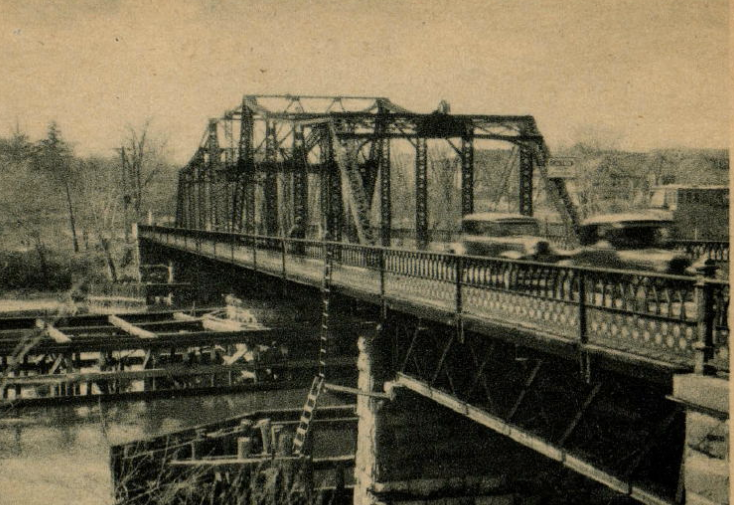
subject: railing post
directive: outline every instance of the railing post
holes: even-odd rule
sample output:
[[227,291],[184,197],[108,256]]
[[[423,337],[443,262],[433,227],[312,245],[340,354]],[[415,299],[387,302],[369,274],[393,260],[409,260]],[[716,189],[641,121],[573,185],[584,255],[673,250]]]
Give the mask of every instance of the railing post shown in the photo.
[[697,325],[697,341],[693,346],[696,352],[694,370],[696,374],[711,375],[715,374],[715,369],[710,363],[714,355],[713,326],[714,326],[713,285],[706,280],[715,278],[717,268],[713,260],[707,259],[702,267],[696,268],[696,279],[695,290]]
[[254,272],[257,272],[257,251],[256,236],[252,235],[251,238],[252,242],[253,258],[253,268]]
[[462,318],[463,306],[462,289],[464,265],[464,259],[462,255],[454,255],[455,265],[455,313],[458,339],[460,343],[464,344],[463,316]]
[[590,356],[586,348],[589,341],[587,318],[586,293],[586,279],[583,271],[576,270],[578,282],[578,327],[579,355],[581,374],[587,382],[591,382],[591,364]]
[[231,235],[231,259],[232,263],[234,263],[235,257],[235,244],[237,236],[234,232]]

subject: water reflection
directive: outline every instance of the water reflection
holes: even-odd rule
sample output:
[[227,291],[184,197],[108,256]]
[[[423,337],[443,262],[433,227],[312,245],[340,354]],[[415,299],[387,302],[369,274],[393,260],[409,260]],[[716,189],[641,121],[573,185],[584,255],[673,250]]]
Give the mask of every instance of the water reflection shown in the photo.
[[[211,422],[253,410],[301,407],[307,394],[307,389],[285,391],[255,392],[204,397],[189,397],[79,406],[43,407],[26,408],[0,413],[0,505],[103,505],[112,503],[110,478],[108,466],[110,445],[156,435],[199,424]],[[338,404],[338,400],[325,394],[320,401],[324,404]]]

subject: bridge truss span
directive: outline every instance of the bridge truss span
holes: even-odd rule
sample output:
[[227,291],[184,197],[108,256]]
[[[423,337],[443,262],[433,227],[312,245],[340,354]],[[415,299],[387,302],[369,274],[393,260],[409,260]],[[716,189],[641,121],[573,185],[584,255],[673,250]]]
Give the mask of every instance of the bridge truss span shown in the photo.
[[412,157],[414,168],[406,185],[410,208],[418,249],[427,247],[430,231],[439,224],[431,215],[428,190],[430,174],[434,169],[427,149],[427,141],[446,140],[447,152],[455,154],[456,184],[459,190],[456,214],[471,214],[475,207],[475,143],[481,141],[507,142],[518,149],[517,170],[519,180],[513,198],[521,214],[533,215],[534,169],[547,181],[548,194],[571,230],[578,221],[558,185],[548,180],[546,170],[547,148],[532,116],[449,114],[447,106],[429,114],[413,113],[383,97],[260,95],[244,95],[241,105],[210,121],[196,153],[179,174],[176,224],[181,227],[213,231],[230,231],[299,238],[323,237],[340,242],[345,234],[364,244],[391,245],[391,234],[398,209],[391,203],[396,197],[396,186],[406,175],[393,173],[396,141]]

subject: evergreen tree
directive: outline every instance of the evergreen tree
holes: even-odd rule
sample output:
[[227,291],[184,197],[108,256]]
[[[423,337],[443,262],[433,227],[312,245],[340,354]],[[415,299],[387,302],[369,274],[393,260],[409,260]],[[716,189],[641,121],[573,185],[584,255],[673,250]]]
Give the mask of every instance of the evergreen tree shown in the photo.
[[77,236],[73,198],[72,194],[76,181],[75,165],[71,147],[62,137],[58,124],[54,120],[49,124],[46,137],[38,142],[34,158],[34,164],[35,168],[56,183],[65,193],[73,244],[74,252],[79,252],[79,244]]

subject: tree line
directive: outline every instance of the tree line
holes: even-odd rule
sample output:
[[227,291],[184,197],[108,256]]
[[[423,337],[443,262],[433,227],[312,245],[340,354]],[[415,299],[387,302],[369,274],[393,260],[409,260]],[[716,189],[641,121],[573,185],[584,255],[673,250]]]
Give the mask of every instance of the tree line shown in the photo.
[[97,267],[108,278],[114,282],[127,275],[127,267],[131,265],[133,246],[129,231],[132,224],[142,219],[150,207],[164,213],[172,211],[175,191],[174,177],[175,169],[166,159],[164,142],[152,136],[149,122],[137,129],[131,128],[120,141],[120,147],[106,156],[80,156],[75,154],[73,145],[65,139],[58,123],[51,121],[44,137],[35,142],[18,126],[6,137],[0,137],[0,233],[2,253],[24,256],[35,255],[41,278],[50,279],[53,275],[50,257],[62,257],[71,262],[85,261]]

